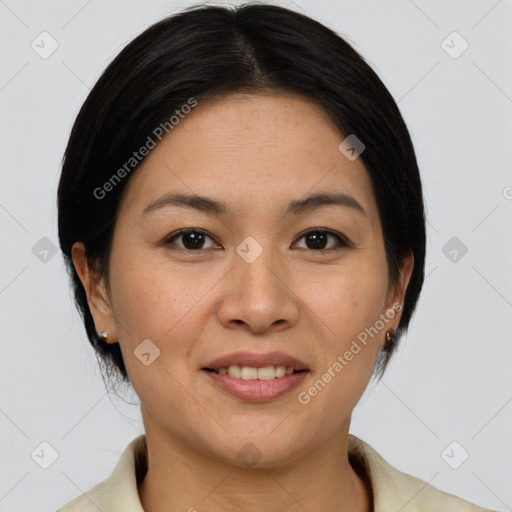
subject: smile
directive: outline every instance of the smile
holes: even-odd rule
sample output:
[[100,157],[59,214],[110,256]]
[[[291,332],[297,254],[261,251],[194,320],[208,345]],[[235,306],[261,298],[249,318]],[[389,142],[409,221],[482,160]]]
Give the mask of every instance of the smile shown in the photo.
[[211,369],[205,369],[208,371],[212,371],[221,375],[228,375],[233,378],[247,380],[270,380],[292,374],[299,370],[294,370],[294,368],[282,366],[266,366],[261,368],[238,365],[231,365],[227,368]]
[[304,379],[310,370],[295,370],[292,368],[268,366],[260,368],[250,367],[236,365],[232,365],[227,368],[220,368],[216,370],[204,368],[201,371],[209,380],[217,390],[219,389],[245,401],[254,402],[266,402],[280,397],[296,388]]

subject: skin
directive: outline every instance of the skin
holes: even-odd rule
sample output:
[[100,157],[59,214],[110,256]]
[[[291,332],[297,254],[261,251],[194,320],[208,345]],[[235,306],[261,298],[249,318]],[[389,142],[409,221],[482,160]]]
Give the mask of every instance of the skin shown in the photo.
[[[115,226],[110,266],[110,294],[103,279],[88,267],[82,242],[73,245],[73,262],[88,294],[89,304],[98,332],[108,330],[108,342],[120,344],[131,383],[140,398],[149,456],[149,470],[138,490],[144,510],[154,512],[191,509],[215,511],[371,511],[371,491],[351,465],[347,453],[347,439],[352,411],[368,384],[387,330],[399,326],[400,312],[306,405],[299,403],[297,393],[308,389],[350,346],[360,332],[376,323],[380,315],[403,301],[413,266],[413,256],[404,259],[400,281],[394,284],[389,281],[380,220],[368,173],[360,158],[350,162],[337,148],[344,138],[319,105],[297,94],[267,94],[235,94],[201,102],[149,154],[127,184]],[[271,401],[254,404],[229,395],[212,384],[200,370],[216,357],[239,350],[255,352],[283,351],[304,361],[310,370],[300,388]],[[233,215],[220,216],[174,206],[162,208],[140,219],[143,207],[168,191],[202,194],[228,203]],[[356,198],[368,215],[347,207],[325,206],[302,214],[283,217],[282,211],[289,201],[320,191],[342,191]],[[316,228],[328,229],[349,239],[351,246],[341,246],[331,234],[324,248],[316,249],[304,234]],[[183,228],[199,228],[208,234],[201,249],[188,249],[191,239],[183,236],[166,245],[168,236]],[[144,366],[133,352],[147,337],[162,351],[150,366]],[[249,264],[234,250],[249,235],[261,245],[263,253]],[[238,457],[238,451],[249,441],[263,454],[258,463],[248,468]]]

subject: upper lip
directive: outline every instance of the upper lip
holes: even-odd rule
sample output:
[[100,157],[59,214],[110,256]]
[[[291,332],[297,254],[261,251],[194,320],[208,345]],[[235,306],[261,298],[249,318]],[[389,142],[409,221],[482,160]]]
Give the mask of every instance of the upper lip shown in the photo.
[[297,370],[306,370],[308,369],[305,363],[298,359],[285,353],[276,351],[262,354],[246,352],[240,352],[242,351],[224,355],[219,357],[207,364],[204,368],[216,370],[223,368],[227,368],[232,365],[254,367],[258,368],[268,366],[283,366]]

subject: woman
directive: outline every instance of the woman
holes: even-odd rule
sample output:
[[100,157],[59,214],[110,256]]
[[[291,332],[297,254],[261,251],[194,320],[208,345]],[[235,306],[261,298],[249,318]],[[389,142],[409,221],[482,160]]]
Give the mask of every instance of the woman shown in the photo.
[[110,477],[59,510],[145,511],[194,510],[222,511],[333,510],[341,512],[424,510],[480,511],[484,509],[392,468],[370,445],[348,433],[352,412],[373,374],[381,377],[413,314],[424,281],[425,223],[421,182],[409,133],[390,93],[363,59],[337,34],[307,17],[281,7],[255,4],[235,8],[197,6],[158,22],[130,43],[112,62],[96,84],[79,113],[66,150],[58,194],[60,240],[89,339],[108,371],[131,383],[140,399],[145,432],[129,444]]

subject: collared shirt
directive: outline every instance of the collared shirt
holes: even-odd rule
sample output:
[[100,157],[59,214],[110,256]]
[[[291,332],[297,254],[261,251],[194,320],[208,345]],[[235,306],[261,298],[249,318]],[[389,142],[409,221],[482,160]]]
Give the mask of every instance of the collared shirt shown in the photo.
[[[416,477],[403,473],[392,466],[377,453],[370,445],[350,433],[348,439],[348,452],[351,463],[366,475],[370,482],[373,493],[374,512],[493,512],[448,493],[443,492]],[[117,512],[144,512],[138,493],[138,484],[143,480],[147,466],[147,447],[145,435],[140,435],[127,446],[109,477],[84,494],[75,498],[56,512]]]

